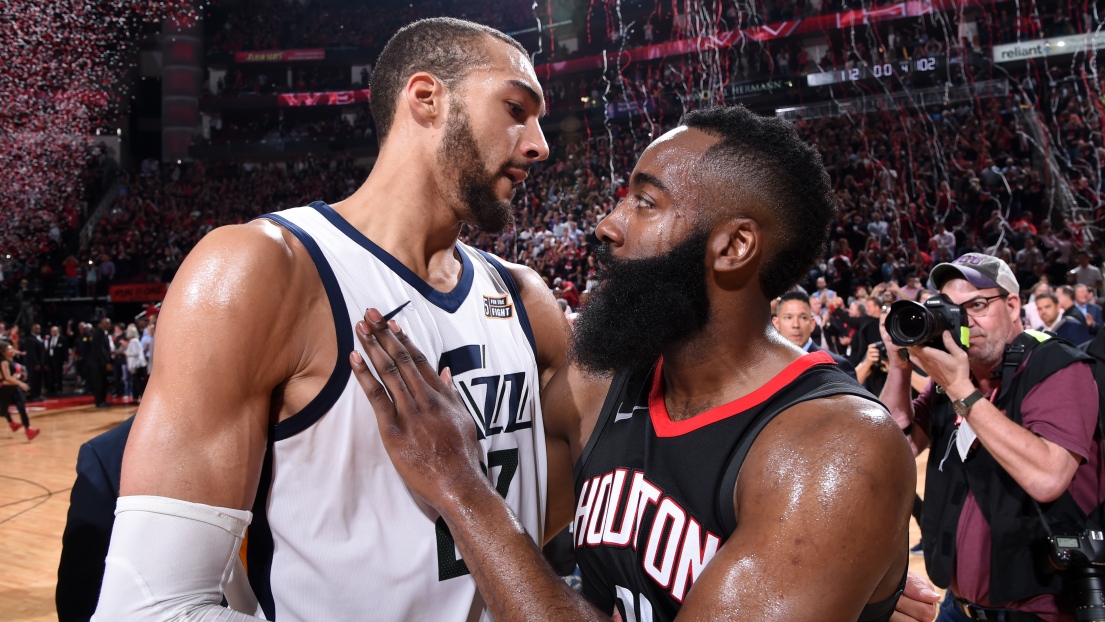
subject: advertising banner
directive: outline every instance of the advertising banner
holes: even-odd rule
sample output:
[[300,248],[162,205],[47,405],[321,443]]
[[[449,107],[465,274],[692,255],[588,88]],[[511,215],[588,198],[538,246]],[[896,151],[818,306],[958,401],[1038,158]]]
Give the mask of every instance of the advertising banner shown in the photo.
[[304,61],[325,60],[325,49],[298,49],[296,50],[279,50],[235,52],[234,57],[235,62],[240,63],[273,62]]
[[112,302],[147,302],[163,300],[167,291],[167,286],[165,283],[157,282],[155,283],[146,283],[115,285],[110,286],[109,293]]
[[278,105],[285,107],[351,105],[361,103],[366,103],[370,101],[370,89],[359,89],[358,90],[323,92],[295,93],[278,94]]
[[1069,55],[1081,52],[1088,53],[1105,48],[1105,33],[1084,34],[1034,40],[1009,44],[995,45],[993,49],[993,60],[998,63],[1016,61],[1053,56]]

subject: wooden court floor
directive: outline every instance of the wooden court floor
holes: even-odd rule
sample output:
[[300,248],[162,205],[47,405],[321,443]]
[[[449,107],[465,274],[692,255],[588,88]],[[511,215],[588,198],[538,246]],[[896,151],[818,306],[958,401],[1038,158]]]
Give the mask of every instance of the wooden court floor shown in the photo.
[[[41,429],[42,434],[29,443],[22,432],[12,434],[6,427],[0,430],[0,622],[19,621],[47,622],[57,620],[54,601],[57,567],[61,551],[61,538],[69,505],[69,492],[75,478],[75,466],[79,447],[86,441],[116,426],[134,413],[135,406],[99,410],[89,406],[31,414],[32,425]],[[922,490],[927,451],[918,458],[918,491]],[[924,564],[921,556],[911,555],[909,568],[924,575]],[[911,527],[911,545],[919,541],[919,528],[913,523]]]
[[134,413],[134,406],[98,410],[90,406],[31,414],[32,425],[43,432],[29,443],[22,431],[12,434],[5,424],[0,429],[0,621],[57,621],[54,599],[57,567],[61,550],[61,538],[69,505],[69,491],[75,479],[75,467],[79,447],[86,441],[116,426]]

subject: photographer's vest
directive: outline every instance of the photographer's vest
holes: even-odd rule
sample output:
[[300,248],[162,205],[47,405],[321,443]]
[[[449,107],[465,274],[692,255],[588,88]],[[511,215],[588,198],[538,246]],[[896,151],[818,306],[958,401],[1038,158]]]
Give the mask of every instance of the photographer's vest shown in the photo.
[[[997,606],[1042,594],[1057,594],[1063,589],[1061,574],[1046,571],[1045,539],[1049,534],[1078,533],[1084,528],[1086,516],[1067,490],[1054,502],[1037,504],[998,463],[980,442],[963,463],[955,447],[956,416],[949,398],[942,392],[933,392],[929,432],[932,442],[927,468],[925,494],[921,525],[925,562],[930,579],[939,587],[948,587],[954,567],[958,522],[968,490],[972,492],[991,530],[990,604]],[[1002,386],[993,404],[1015,423],[1022,425],[1021,404],[1031,389],[1054,373],[1076,362],[1092,362],[1092,358],[1068,343],[1041,332],[1030,330],[1019,336],[1007,349],[1002,368]],[[1018,374],[1017,369],[1028,357],[1032,358]]]

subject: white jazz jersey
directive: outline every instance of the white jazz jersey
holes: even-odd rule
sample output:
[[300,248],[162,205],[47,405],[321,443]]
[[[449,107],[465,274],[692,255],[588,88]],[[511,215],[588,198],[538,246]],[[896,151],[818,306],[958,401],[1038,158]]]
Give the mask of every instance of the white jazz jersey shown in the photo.
[[247,543],[248,576],[268,619],[280,621],[440,620],[456,622],[491,618],[443,520],[430,508],[415,500],[397,474],[380,440],[376,415],[348,365],[348,353],[355,348],[365,354],[354,334],[354,325],[371,306],[385,314],[406,304],[394,318],[437,368],[450,367],[454,381],[476,423],[486,469],[492,482],[536,541],[541,542],[546,499],[546,459],[538,375],[531,329],[514,281],[496,258],[458,243],[463,272],[459,284],[449,293],[438,292],[352,227],[326,203],[318,203],[263,216],[293,233],[310,252],[329,297],[337,334],[338,354],[333,374],[319,396],[302,411],[277,425],[270,433],[270,444]]

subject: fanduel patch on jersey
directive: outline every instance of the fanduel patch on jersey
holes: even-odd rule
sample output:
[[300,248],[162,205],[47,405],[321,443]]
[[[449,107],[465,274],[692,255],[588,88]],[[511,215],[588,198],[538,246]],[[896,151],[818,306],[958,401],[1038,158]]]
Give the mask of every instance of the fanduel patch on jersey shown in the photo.
[[484,305],[484,313],[486,317],[494,319],[509,319],[513,317],[513,305],[509,303],[507,296],[491,296],[483,295]]

